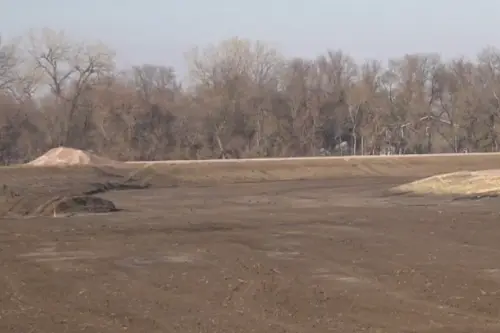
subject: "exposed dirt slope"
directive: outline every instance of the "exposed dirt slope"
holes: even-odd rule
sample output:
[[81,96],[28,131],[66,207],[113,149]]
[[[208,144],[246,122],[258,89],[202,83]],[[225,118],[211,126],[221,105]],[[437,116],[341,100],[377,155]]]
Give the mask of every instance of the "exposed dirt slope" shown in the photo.
[[94,212],[112,211],[118,209],[95,195],[115,190],[134,189],[141,189],[150,187],[151,185],[143,174],[135,172],[131,173],[131,170],[108,167],[81,166],[69,168],[10,168],[0,169],[3,184],[0,184],[0,216],[19,215],[51,215],[59,213]]
[[[157,174],[168,175],[182,182],[210,183],[276,181],[280,180],[319,179],[334,179],[353,176],[367,177],[390,176],[421,178],[443,173],[468,170],[469,171],[498,168],[500,164],[500,154],[482,155],[463,155],[450,156],[420,156],[361,158],[355,157],[351,158],[298,160],[268,161],[260,161],[217,163],[169,164],[145,164],[147,169]],[[138,168],[141,164],[133,164]]]
[[[184,184],[191,186],[204,186],[225,183],[275,181],[309,179],[338,179],[351,176],[362,177],[375,177],[396,176],[405,178],[403,182],[440,173],[464,170],[478,170],[486,168],[496,168],[500,163],[500,155],[495,154],[478,156],[473,155],[416,157],[367,158],[321,159],[300,161],[294,160],[270,162],[254,161],[242,163],[160,164],[148,165],[120,163],[115,164],[105,163],[97,157],[89,155],[81,155],[81,151],[73,151],[78,157],[61,158],[65,163],[40,164],[35,167],[9,167],[1,169],[5,181],[3,185],[3,196],[0,192],[0,207],[2,214],[13,214],[30,215],[41,211],[46,212],[50,210],[39,208],[64,197],[68,198],[94,195],[111,190],[150,187],[158,188],[177,186]],[[70,150],[56,149],[53,154],[66,152]],[[90,164],[80,164],[86,161]],[[72,164],[76,160],[79,164]]]

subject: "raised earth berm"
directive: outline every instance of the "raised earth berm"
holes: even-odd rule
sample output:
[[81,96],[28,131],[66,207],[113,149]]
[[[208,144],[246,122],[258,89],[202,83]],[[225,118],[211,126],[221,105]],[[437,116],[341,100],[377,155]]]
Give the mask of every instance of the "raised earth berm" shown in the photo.
[[401,185],[392,188],[391,192],[397,194],[408,194],[427,195],[425,194],[438,195],[467,196],[495,196],[500,195],[500,169],[493,170],[471,171],[463,171],[437,175]]
[[120,164],[120,162],[96,155],[90,152],[66,147],[59,147],[51,149],[41,156],[32,161],[29,162],[25,165],[34,166],[60,166],[83,165],[113,165]]
[[[98,196],[110,191],[137,190],[148,188],[152,185],[150,181],[153,176],[151,169],[139,172],[130,168],[110,166],[82,165],[84,166],[64,167],[51,166],[46,169],[41,167],[4,168],[3,173],[5,183],[0,185],[0,217],[39,216],[39,215],[52,216],[74,215],[74,213],[97,213],[110,212],[118,210],[112,202]],[[58,168],[56,171],[50,168]]]
[[78,196],[69,196],[55,197],[40,206],[35,210],[34,215],[51,216],[58,217],[56,216],[89,213],[102,213],[113,212],[118,210],[112,201],[95,196],[85,195],[80,195]]

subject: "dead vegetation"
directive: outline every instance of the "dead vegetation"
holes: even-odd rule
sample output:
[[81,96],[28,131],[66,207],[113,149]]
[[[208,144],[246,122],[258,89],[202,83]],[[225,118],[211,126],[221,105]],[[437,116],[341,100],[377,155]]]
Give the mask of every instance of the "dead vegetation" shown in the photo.
[[115,53],[104,45],[97,43],[82,44],[61,32],[45,29],[24,39],[25,44],[2,40],[0,47],[0,160],[3,164],[24,163],[32,160],[50,149],[62,146],[76,148],[116,160],[148,160],[330,155],[431,153],[473,151],[498,151],[500,76],[500,53],[493,48],[483,50],[476,61],[461,59],[445,61],[432,54],[416,54],[390,60],[386,66],[376,60],[357,64],[347,53],[337,50],[329,50],[314,59],[288,59],[266,43],[236,38],[188,52],[189,82],[180,84],[174,69],[165,64],[146,64],[123,70],[115,68]]
[[469,197],[496,196],[500,194],[500,169],[494,170],[470,171],[463,171],[437,175],[422,179],[398,186],[391,190],[395,193],[408,193],[426,195],[424,194],[439,195],[449,195],[458,196],[462,198]]

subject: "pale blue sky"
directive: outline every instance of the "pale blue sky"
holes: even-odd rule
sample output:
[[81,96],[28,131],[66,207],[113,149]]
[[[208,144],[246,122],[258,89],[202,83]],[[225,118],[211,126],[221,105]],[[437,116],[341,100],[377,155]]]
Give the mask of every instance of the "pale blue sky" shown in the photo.
[[149,63],[174,66],[182,71],[185,67],[183,53],[191,47],[219,41],[232,36],[237,36],[268,41],[277,46],[285,55],[313,57],[329,49],[342,49],[358,59],[375,58],[382,60],[412,52],[439,52],[445,57],[464,55],[472,57],[484,46],[500,46],[500,1],[494,0],[337,0],[256,0],[249,1],[233,0],[97,0],[0,0],[0,33],[7,37],[23,35],[31,28],[47,27],[64,30],[75,38],[98,39],[109,44],[117,51],[120,65]]

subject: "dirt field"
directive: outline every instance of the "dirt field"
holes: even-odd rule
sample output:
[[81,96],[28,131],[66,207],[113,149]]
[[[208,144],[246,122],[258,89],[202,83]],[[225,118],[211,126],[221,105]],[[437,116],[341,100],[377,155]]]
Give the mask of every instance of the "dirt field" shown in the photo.
[[[0,171],[0,181],[4,190],[1,205],[3,218],[0,222],[0,332],[257,332],[375,332],[379,333],[428,332],[439,333],[500,332],[500,199],[460,200],[386,195],[388,188],[432,173],[470,169],[485,169],[500,165],[495,159],[486,159],[481,162],[462,159],[452,163],[418,162],[413,167],[385,169],[381,166],[322,167],[309,165],[304,169],[288,166],[287,172],[260,168],[245,171],[219,166],[201,169],[191,166],[136,172],[98,168],[7,168]],[[91,193],[114,202],[119,211],[103,214],[62,214],[57,216],[28,216],[45,211],[52,197],[77,195]],[[278,173],[291,180],[258,183],[250,181],[275,179]],[[150,188],[131,188],[149,183]]]

